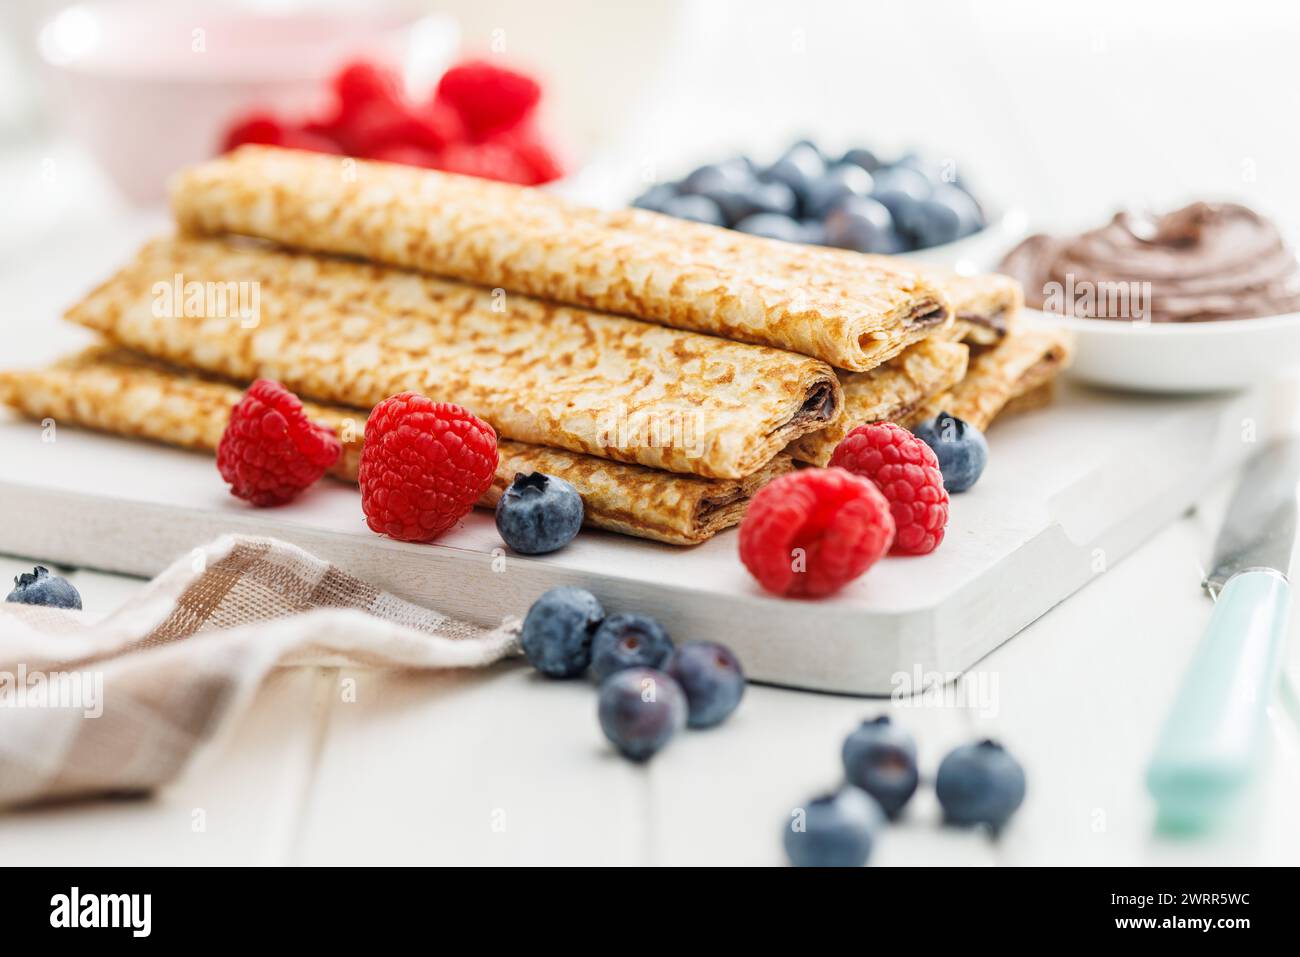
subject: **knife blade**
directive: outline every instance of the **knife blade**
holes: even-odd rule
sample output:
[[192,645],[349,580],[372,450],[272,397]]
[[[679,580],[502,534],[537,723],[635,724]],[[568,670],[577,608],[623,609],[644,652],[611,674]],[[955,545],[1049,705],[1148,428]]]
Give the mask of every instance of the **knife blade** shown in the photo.
[[1216,601],[1204,636],[1196,649],[1162,729],[1147,772],[1147,788],[1157,802],[1159,827],[1170,832],[1200,831],[1214,824],[1243,797],[1264,752],[1268,703],[1273,693],[1290,604],[1289,565],[1296,534],[1296,492],[1300,474],[1300,438],[1290,438],[1266,447],[1249,462],[1234,493],[1215,545],[1212,568],[1204,583]]
[[1296,489],[1300,479],[1300,438],[1289,438],[1268,446],[1250,460],[1237,486],[1214,546],[1211,570],[1203,582],[1212,595],[1220,591],[1233,575],[1247,568],[1271,568],[1287,574],[1296,534],[1297,516]]

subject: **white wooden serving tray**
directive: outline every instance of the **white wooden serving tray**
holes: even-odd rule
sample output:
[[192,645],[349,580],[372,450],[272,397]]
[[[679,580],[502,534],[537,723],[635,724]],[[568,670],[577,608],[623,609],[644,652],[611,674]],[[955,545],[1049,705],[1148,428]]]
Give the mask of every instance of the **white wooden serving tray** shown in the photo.
[[[887,558],[832,599],[783,600],[764,594],[739,562],[734,529],[690,550],[586,530],[562,552],[532,560],[506,552],[488,512],[477,510],[435,545],[412,545],[377,536],[364,526],[356,489],[326,480],[293,505],[270,510],[249,507],[229,496],[209,457],[62,427],[50,444],[38,424],[0,417],[0,553],[41,557],[53,563],[150,576],[203,542],[230,531],[287,539],[398,595],[486,625],[524,614],[535,596],[558,583],[590,588],[609,609],[642,611],[661,618],[676,639],[715,639],[733,646],[753,680],[856,694],[891,694],[907,687],[899,677],[952,678],[1118,561],[1153,532],[1190,507],[1203,490],[1271,436],[1290,427],[1292,382],[1233,396],[1178,399],[1124,396],[1067,386],[1054,407],[1001,421],[990,433],[991,463],[976,489],[954,498],[947,539],[931,556]],[[1189,581],[1202,556],[1188,556]]]

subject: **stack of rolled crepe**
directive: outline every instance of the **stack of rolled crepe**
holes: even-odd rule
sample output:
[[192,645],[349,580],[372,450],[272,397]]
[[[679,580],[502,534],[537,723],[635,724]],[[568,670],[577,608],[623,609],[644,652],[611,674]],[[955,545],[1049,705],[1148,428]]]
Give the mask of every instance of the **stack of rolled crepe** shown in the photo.
[[[938,402],[984,426],[1008,401],[1043,384],[1064,354],[1007,364],[995,355],[1013,342],[1032,353],[1009,323],[1019,305],[1019,288],[1004,276],[963,279],[874,257],[789,245],[634,211],[587,210],[540,191],[402,167],[299,152],[247,147],[179,175],[171,196],[181,236],[150,242],[129,265],[71,309],[67,318],[101,333],[108,344],[40,371],[0,373],[0,400],[27,414],[212,452],[241,389],[256,377],[277,379],[308,401],[310,416],[337,429],[346,450],[334,474],[354,481],[367,410],[387,396],[408,389],[464,405],[491,423],[501,438],[501,464],[488,506],[517,472],[540,471],[566,478],[583,494],[589,525],[676,544],[694,544],[739,521],[750,494],[798,460],[822,464],[846,431],[863,421],[915,419]],[[229,301],[243,289],[257,290],[255,320],[214,306],[214,290]],[[984,350],[968,367],[968,347],[959,337]],[[980,345],[985,328],[1002,334]]]

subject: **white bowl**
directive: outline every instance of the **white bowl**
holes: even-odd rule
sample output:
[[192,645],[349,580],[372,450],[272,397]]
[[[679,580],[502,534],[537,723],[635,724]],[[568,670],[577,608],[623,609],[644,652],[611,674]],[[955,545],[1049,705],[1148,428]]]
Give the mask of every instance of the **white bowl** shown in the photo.
[[1300,313],[1259,318],[1189,323],[1148,323],[1066,317],[1026,309],[1025,317],[1029,324],[1071,329],[1076,335],[1076,352],[1069,374],[1082,381],[1106,387],[1154,393],[1184,393],[1238,390],[1275,378],[1300,364]]
[[1028,218],[1022,210],[1013,208],[999,215],[990,216],[986,226],[978,232],[953,242],[901,254],[899,258],[944,266],[966,275],[994,271],[1007,250],[1015,246],[1026,237]]
[[455,22],[444,16],[426,17],[402,7],[370,6],[276,15],[231,2],[177,0],[164,4],[143,0],[99,1],[72,6],[50,19],[40,30],[38,47],[57,120],[90,151],[130,200],[145,204],[162,198],[169,173],[215,154],[225,127],[247,109],[268,109],[291,118],[317,111],[328,101],[328,77],[348,58],[362,56],[407,69],[407,79],[441,72],[455,52],[460,37]]

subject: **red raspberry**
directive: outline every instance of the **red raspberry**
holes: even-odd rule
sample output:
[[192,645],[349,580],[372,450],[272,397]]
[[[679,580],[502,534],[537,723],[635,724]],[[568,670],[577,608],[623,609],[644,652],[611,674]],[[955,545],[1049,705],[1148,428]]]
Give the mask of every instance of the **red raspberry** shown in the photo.
[[298,398],[276,382],[258,379],[248,390],[241,401],[235,405],[217,450],[217,464],[221,475],[231,486],[232,494],[259,506],[283,504],[320,479],[341,455],[341,445],[332,430],[309,421]]
[[515,127],[493,136],[489,141],[506,147],[532,172],[532,179],[529,185],[539,185],[556,180],[564,175],[565,168],[556,151],[538,130],[533,122],[522,122]]
[[455,107],[473,137],[480,138],[512,126],[529,116],[541,98],[541,87],[531,78],[483,60],[472,60],[454,66],[445,73],[438,84],[437,98]]
[[765,589],[780,595],[817,596],[830,594],[862,574],[887,551],[896,531],[887,500],[871,482],[838,468],[801,470],[775,479],[753,496],[740,529],[740,559]]
[[532,185],[535,181],[535,174],[511,150],[497,143],[488,142],[479,144],[463,143],[453,144],[438,154],[435,168],[441,171],[523,185]]
[[493,428],[456,404],[437,403],[415,392],[405,392],[388,398],[375,407],[367,421],[359,471],[363,511],[371,530],[404,541],[431,542],[467,514],[492,483],[498,462],[496,435]]
[[438,159],[437,154],[428,150],[410,144],[394,143],[377,148],[367,153],[366,158],[373,160],[432,169],[437,167]]
[[889,502],[897,530],[892,550],[897,553],[928,554],[942,542],[948,518],[949,497],[944,487],[936,456],[930,447],[907,430],[893,423],[881,422],[857,426],[838,444],[829,463],[874,481]]
[[245,116],[233,123],[224,134],[220,152],[225,153],[243,144],[281,145],[285,136],[285,131],[281,123],[273,116],[263,113],[253,113]]

